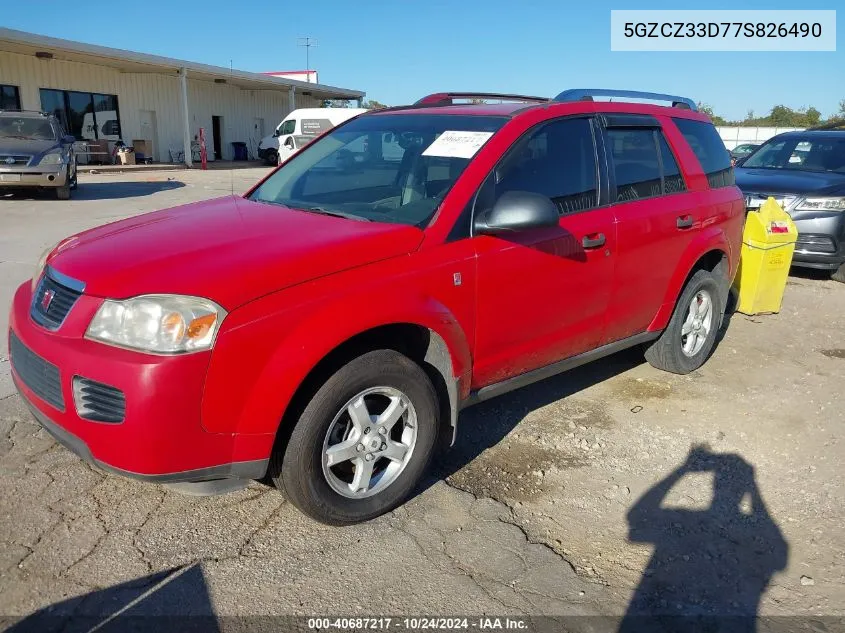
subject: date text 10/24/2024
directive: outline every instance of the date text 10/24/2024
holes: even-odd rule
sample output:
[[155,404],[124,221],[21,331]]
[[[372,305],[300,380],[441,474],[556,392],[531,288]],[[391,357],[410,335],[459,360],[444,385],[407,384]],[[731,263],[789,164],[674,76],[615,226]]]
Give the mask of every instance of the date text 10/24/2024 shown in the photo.
[[412,631],[437,630],[500,630],[527,631],[529,627],[527,620],[518,618],[481,616],[473,618],[463,617],[424,617],[361,617],[309,618],[307,624],[308,628],[314,630],[389,630]]

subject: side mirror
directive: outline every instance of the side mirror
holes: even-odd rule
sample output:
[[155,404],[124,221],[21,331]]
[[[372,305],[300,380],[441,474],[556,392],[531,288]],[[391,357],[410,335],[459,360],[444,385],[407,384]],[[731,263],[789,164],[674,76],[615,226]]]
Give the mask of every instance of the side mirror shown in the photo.
[[76,137],[72,135],[64,135],[62,138],[61,142],[64,144],[72,144],[76,142]]
[[383,138],[383,142],[387,144],[393,143],[394,142],[394,138],[392,133],[388,132],[384,134]]
[[277,129],[275,131],[274,129],[273,137],[276,138],[280,136],[280,131],[281,130]]
[[497,234],[541,228],[548,228],[558,226],[560,216],[554,203],[547,197],[537,193],[521,191],[511,191],[503,194],[496,202],[491,210],[475,220],[474,227],[475,232],[479,234]]

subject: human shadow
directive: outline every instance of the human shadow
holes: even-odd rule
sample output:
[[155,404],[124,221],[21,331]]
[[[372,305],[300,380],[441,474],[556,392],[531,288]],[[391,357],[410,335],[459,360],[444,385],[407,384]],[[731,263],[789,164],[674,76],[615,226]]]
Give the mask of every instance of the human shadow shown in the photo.
[[217,633],[222,630],[215,614],[202,569],[198,563],[185,566],[166,570],[52,604],[24,618],[0,618],[0,629],[12,633],[79,633],[95,631],[102,633],[138,633],[153,630],[159,633]]
[[[755,480],[754,468],[738,454],[714,453],[705,446],[693,446],[685,462],[645,493],[627,513],[630,542],[654,544],[654,551],[620,625],[619,633],[646,632],[754,632],[756,628],[760,601],[774,573],[785,568],[788,557],[788,544],[767,509]],[[702,510],[662,507],[672,488],[689,473],[713,473],[713,497],[710,507]]]

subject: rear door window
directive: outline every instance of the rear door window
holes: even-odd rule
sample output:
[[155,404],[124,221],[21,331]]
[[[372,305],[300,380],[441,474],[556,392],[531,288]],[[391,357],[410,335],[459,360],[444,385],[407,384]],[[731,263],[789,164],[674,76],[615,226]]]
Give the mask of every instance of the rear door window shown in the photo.
[[624,202],[655,197],[663,194],[660,161],[654,131],[646,128],[612,128],[607,130],[608,148],[612,158],[616,184],[616,202]]
[[650,128],[609,128],[606,134],[608,149],[612,159],[616,188],[616,202],[624,202],[643,199],[686,191],[686,184],[681,173],[676,159],[661,130]]
[[698,159],[706,175],[711,188],[715,188],[731,186],[735,183],[734,174],[730,160],[730,155],[713,124],[686,119],[674,118],[673,120]]

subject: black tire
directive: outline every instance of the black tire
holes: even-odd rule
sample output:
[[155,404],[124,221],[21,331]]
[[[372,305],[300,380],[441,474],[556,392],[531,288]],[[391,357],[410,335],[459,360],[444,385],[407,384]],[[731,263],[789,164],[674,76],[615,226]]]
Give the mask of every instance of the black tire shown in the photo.
[[[392,350],[377,350],[359,356],[335,372],[317,391],[302,413],[292,432],[283,454],[277,448],[271,457],[269,472],[274,483],[298,509],[316,520],[329,525],[347,525],[370,520],[399,506],[416,487],[430,463],[439,428],[438,400],[434,387],[423,369],[404,355]],[[335,416],[349,400],[366,389],[381,386],[391,387],[404,393],[413,405],[417,419],[417,438],[411,457],[397,478],[382,491],[366,498],[351,498],[341,495],[330,486],[323,472],[322,460],[324,439]]]
[[836,271],[832,273],[831,277],[833,280],[841,283],[845,283],[845,263],[843,263]]
[[[687,374],[701,367],[713,350],[724,314],[724,290],[719,280],[712,272],[705,270],[698,270],[691,277],[684,288],[677,302],[672,316],[666,329],[645,351],[646,360],[656,368],[676,374]],[[683,350],[683,338],[682,329],[693,299],[702,291],[706,292],[712,302],[712,313],[711,326],[700,349],[693,355],[687,355]]]
[[265,155],[265,160],[269,166],[270,165],[276,166],[278,163],[278,152],[275,150],[269,149]]
[[59,187],[55,188],[55,195],[58,200],[70,200],[71,196],[71,189],[70,185],[66,185]]
[[73,192],[78,189],[78,166],[74,163],[73,175],[70,181],[70,188]]

